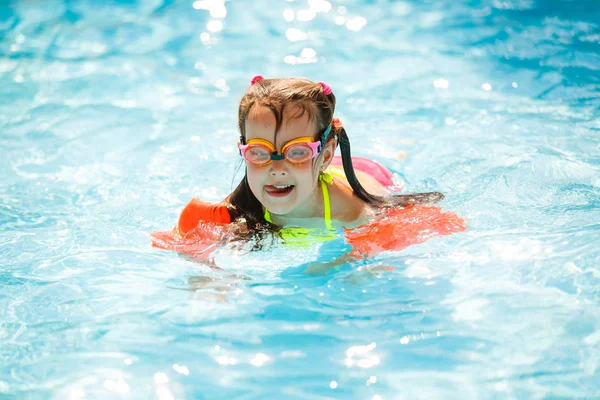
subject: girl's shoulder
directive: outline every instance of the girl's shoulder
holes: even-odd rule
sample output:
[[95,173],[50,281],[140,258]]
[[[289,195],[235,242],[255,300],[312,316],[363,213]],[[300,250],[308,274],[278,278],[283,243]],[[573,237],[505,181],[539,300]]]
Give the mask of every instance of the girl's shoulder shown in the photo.
[[332,220],[339,221],[344,228],[352,228],[363,224],[374,218],[374,213],[372,207],[355,195],[345,179],[336,177],[329,186],[330,200],[331,216]]

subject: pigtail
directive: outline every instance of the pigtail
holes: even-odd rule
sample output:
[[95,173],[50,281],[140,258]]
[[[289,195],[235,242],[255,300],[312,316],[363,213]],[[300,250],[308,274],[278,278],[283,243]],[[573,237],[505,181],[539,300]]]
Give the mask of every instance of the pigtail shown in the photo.
[[388,196],[379,196],[368,193],[359,182],[352,163],[350,142],[345,130],[342,126],[336,133],[338,134],[341,155],[345,175],[350,185],[357,197],[373,206],[380,207],[405,207],[409,205],[418,204],[436,203],[444,198],[443,194],[439,192],[431,192],[412,194],[407,194]]
[[339,144],[344,172],[349,183],[355,194],[362,200],[372,205],[379,206],[383,206],[384,204],[381,197],[370,194],[364,189],[358,180],[352,163],[350,142],[348,137],[344,128],[342,127],[338,132]]
[[336,104],[336,98],[330,86],[323,82],[317,82],[328,104],[326,108],[329,112],[330,123],[333,129],[333,133],[337,138],[341,153],[344,172],[348,181],[356,196],[370,205],[376,207],[404,207],[415,204],[421,204],[436,203],[444,198],[443,194],[438,192],[433,192],[384,196],[379,196],[369,193],[360,183],[356,175],[352,162],[350,142],[346,132],[341,122],[338,118],[332,118]]

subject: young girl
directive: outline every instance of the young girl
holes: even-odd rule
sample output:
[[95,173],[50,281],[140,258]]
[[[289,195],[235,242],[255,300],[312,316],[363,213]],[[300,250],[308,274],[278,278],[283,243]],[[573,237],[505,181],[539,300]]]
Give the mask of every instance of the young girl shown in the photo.
[[[331,87],[322,82],[315,83],[305,79],[265,79],[261,76],[255,76],[240,103],[238,116],[239,138],[239,152],[245,163],[245,175],[235,190],[219,204],[210,204],[195,198],[184,209],[175,228],[170,232],[154,232],[153,244],[158,247],[186,252],[205,259],[217,243],[252,240],[255,248],[261,248],[268,237],[282,237],[286,242],[297,243],[307,239],[326,240],[335,237],[333,230],[345,228],[347,242],[353,246],[352,257],[362,257],[382,250],[403,248],[408,245],[424,241],[434,236],[460,231],[466,228],[464,221],[452,213],[442,212],[438,207],[416,206],[436,202],[443,198],[442,193],[390,194],[400,189],[390,172],[379,163],[365,158],[351,156],[349,139],[340,121],[334,117],[336,100]],[[339,145],[342,157],[333,155]]]

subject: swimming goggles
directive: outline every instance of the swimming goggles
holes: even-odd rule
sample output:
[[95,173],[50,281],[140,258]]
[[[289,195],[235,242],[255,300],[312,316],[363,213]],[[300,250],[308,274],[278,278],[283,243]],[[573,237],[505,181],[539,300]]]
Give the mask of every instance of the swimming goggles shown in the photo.
[[294,164],[300,164],[317,157],[320,153],[328,135],[331,130],[331,124],[323,134],[321,140],[313,142],[313,138],[309,136],[301,137],[287,142],[283,147],[280,154],[276,151],[275,145],[269,141],[262,139],[251,139],[245,144],[238,143],[240,154],[246,161],[256,165],[263,166],[269,165],[275,160],[286,160]]

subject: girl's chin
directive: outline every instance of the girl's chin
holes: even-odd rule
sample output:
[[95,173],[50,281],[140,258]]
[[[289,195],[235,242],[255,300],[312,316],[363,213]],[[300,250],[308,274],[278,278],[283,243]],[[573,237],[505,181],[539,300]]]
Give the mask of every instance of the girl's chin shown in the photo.
[[274,214],[284,216],[288,214],[292,211],[292,207],[290,207],[290,205],[277,204],[273,204],[271,203],[270,207],[268,204],[267,208],[271,214]]
[[269,196],[265,196],[266,200],[263,204],[271,213],[283,216],[293,212],[296,206],[295,198],[290,197],[280,198],[270,198]]

